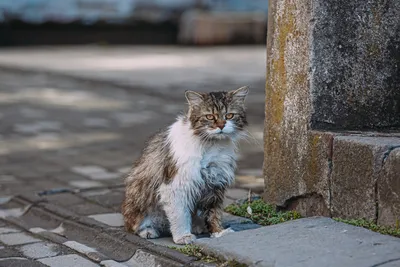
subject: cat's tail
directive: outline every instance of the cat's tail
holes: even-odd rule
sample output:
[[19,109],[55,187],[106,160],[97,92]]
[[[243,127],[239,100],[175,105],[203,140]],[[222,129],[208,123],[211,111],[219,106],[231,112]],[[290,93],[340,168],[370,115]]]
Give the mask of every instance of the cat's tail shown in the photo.
[[139,227],[145,216],[144,215],[136,205],[136,203],[130,198],[125,197],[125,198],[122,204],[122,214],[124,219],[124,223],[126,231],[130,232],[137,233]]

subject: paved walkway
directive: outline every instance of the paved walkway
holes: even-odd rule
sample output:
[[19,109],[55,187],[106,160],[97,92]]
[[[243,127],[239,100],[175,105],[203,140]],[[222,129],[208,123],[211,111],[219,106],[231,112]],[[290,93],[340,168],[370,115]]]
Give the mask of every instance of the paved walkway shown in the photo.
[[[130,53],[128,48],[117,50],[75,49],[59,49],[0,51],[0,176],[0,266],[10,266],[11,262],[20,266],[139,266],[153,266],[155,262],[169,263],[173,266],[196,261],[169,249],[153,245],[125,232],[122,228],[120,206],[123,196],[123,180],[134,159],[138,157],[145,141],[150,134],[173,121],[175,116],[184,106],[183,90],[200,88],[203,79],[214,84],[213,88],[231,89],[246,84],[253,85],[252,95],[249,99],[249,118],[252,125],[250,130],[254,138],[243,146],[237,182],[227,195],[226,204],[247,196],[248,189],[258,192],[262,192],[263,182],[261,176],[262,154],[263,94],[263,78],[246,74],[257,53],[260,57],[255,65],[262,60],[261,50],[249,51],[249,56],[245,56],[243,49],[201,51],[200,55],[187,58],[191,51],[166,48],[155,50],[144,49]],[[242,224],[240,219],[226,215],[225,224],[239,230],[257,227],[251,224]],[[201,67],[199,62],[219,59],[226,62],[208,67]],[[223,68],[224,64],[236,70],[239,74],[229,76]],[[164,245],[172,245],[169,238],[155,241]],[[227,56],[233,53],[237,55],[236,59]],[[163,62],[169,66],[158,67]],[[180,63],[180,68],[171,65]]]

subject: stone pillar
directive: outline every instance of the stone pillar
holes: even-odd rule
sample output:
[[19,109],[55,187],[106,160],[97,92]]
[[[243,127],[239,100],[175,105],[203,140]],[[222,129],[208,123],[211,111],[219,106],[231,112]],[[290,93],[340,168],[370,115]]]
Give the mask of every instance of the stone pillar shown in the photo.
[[[400,145],[400,21],[400,0],[376,0],[270,0],[268,26],[265,136],[264,151],[265,200],[283,208],[296,209],[305,215],[338,216],[348,218],[363,217],[374,220],[384,218],[381,223],[392,224],[396,218],[400,219],[400,199],[395,197],[400,189],[400,174],[395,174],[387,168],[398,168],[399,159],[393,159],[392,151]],[[395,201],[398,209],[381,210],[394,205],[380,203],[384,196],[385,201]],[[390,167],[386,162],[390,157]]]

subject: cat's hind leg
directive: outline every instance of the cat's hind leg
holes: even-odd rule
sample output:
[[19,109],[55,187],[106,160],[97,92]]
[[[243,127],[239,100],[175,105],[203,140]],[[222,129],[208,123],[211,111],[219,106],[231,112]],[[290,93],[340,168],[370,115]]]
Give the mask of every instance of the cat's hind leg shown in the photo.
[[205,215],[200,211],[198,211],[192,215],[192,234],[197,235],[205,234],[208,233],[207,225],[206,224],[205,219],[206,221]]
[[154,212],[149,214],[143,219],[137,231],[137,233],[140,237],[148,239],[152,239],[160,237],[161,234],[166,231],[167,226],[166,223],[166,216],[158,212]]

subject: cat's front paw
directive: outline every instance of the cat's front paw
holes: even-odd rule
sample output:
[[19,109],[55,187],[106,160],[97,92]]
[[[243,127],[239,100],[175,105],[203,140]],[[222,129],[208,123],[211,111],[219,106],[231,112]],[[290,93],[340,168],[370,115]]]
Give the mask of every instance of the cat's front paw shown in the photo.
[[185,235],[181,237],[175,238],[173,238],[173,241],[177,244],[184,245],[191,244],[196,240],[196,236],[192,234],[187,234],[189,235]]
[[211,238],[218,238],[223,236],[229,233],[231,233],[236,232],[230,228],[226,228],[228,229],[225,229],[219,232],[213,233],[211,234]]
[[159,236],[158,232],[154,229],[150,227],[146,228],[142,230],[138,233],[139,236],[146,239],[154,239],[159,237]]

